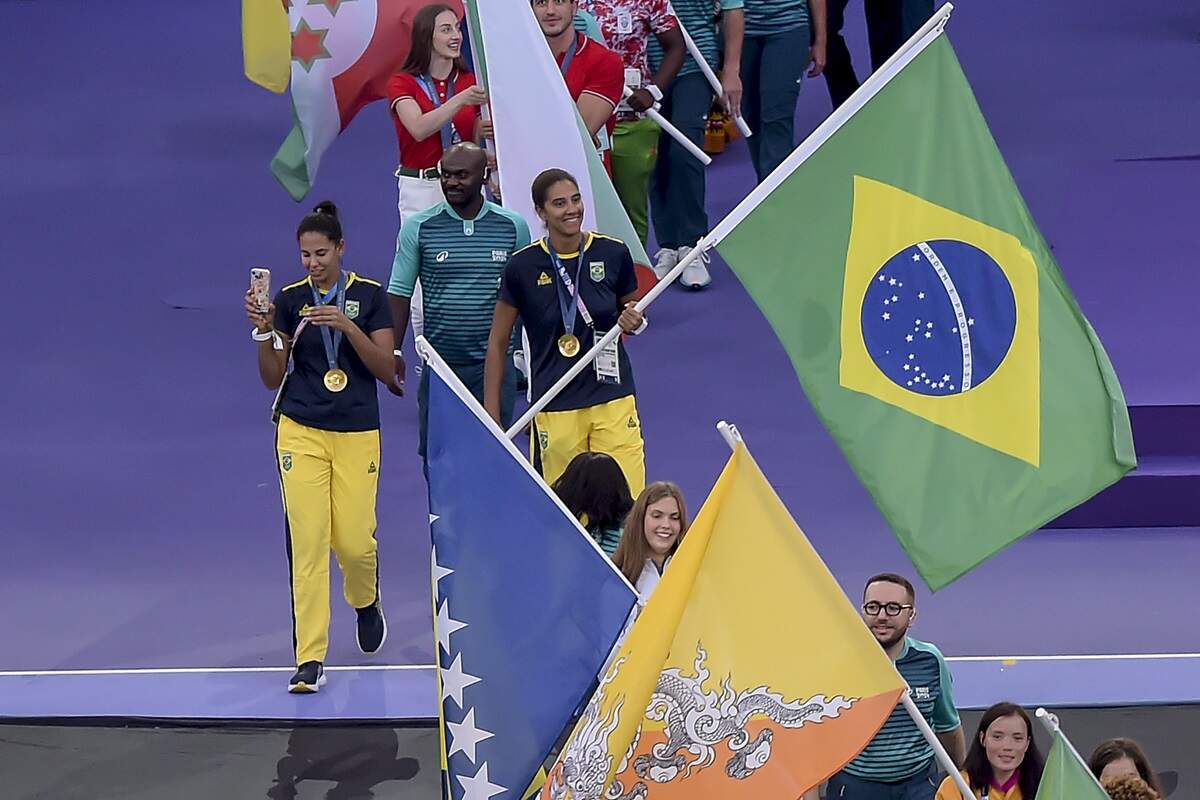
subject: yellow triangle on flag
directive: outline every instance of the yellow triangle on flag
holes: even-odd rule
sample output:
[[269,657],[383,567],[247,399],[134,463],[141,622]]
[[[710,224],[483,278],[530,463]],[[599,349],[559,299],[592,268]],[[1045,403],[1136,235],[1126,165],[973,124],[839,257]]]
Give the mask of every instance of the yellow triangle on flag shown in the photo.
[[618,652],[551,773],[540,797],[579,800],[634,793],[641,783],[649,800],[797,797],[841,768],[867,745],[892,712],[903,690],[903,681],[743,445],[739,444],[644,610]]

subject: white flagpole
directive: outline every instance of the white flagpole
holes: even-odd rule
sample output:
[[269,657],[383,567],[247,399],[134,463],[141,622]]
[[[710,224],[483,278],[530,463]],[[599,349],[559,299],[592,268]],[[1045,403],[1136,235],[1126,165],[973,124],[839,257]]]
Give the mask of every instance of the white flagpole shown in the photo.
[[[723,98],[724,88],[686,29],[680,20],[679,28],[689,52],[712,87],[717,97]],[[740,110],[731,108],[724,101],[723,104],[733,117],[738,128],[744,137],[749,138],[752,134],[751,130],[740,114]]]
[[[705,165],[711,164],[711,158],[699,147],[667,120],[652,106],[643,113],[657,124],[691,154]],[[626,85],[623,94],[623,99],[627,100],[634,92]]]
[[[910,62],[941,35],[954,7],[948,1],[877,71],[873,74],[773,172],[744,199],[634,306],[641,313],[697,258],[704,258],[709,250],[725,238],[767,197]],[[597,357],[600,352],[621,334],[620,326],[614,326],[555,383],[528,410],[505,434],[511,438],[520,433],[542,409]]]
[[1043,706],[1036,709],[1035,716],[1040,720],[1051,735],[1060,734],[1066,747],[1072,755],[1079,763],[1087,775],[1091,777],[1097,788],[1107,795],[1107,791],[1094,775],[1088,765],[1062,730],[1057,715],[1047,711]]
[[[911,698],[906,683],[905,690],[901,696],[901,703],[932,749],[941,767],[951,776],[962,795],[963,800],[975,800],[969,786],[943,745]],[[744,443],[740,431],[733,425],[722,420],[716,426],[720,434],[733,451],[738,445]]]

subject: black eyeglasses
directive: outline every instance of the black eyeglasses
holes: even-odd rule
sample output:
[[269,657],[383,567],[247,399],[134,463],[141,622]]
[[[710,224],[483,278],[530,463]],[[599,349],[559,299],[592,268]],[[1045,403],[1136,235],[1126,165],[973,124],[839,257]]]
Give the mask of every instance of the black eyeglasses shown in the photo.
[[880,603],[875,601],[871,601],[863,604],[862,609],[865,614],[869,616],[876,616],[882,611],[889,617],[897,617],[903,610],[910,610],[915,607],[911,604],[902,604],[893,602],[885,603]]

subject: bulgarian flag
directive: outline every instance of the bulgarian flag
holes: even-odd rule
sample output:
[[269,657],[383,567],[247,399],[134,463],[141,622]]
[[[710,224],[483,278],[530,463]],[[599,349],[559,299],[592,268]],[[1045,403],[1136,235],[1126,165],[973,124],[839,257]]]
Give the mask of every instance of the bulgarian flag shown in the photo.
[[499,180],[504,205],[522,215],[534,232],[544,227],[533,206],[530,190],[534,177],[547,168],[562,168],[577,178],[585,206],[584,228],[619,238],[628,246],[638,270],[639,284],[643,293],[655,283],[648,256],[625,211],[575,105],[528,2],[501,3],[466,0],[476,78],[488,90],[494,128]]
[[[400,66],[408,54],[413,16],[427,3],[422,0],[270,0],[286,8],[286,23],[290,33],[290,75],[294,126],[271,162],[271,171],[297,202],[309,192],[324,152],[364,105],[386,97],[387,80]],[[247,77],[267,87],[281,92],[279,49],[284,41],[278,29],[284,18],[267,7],[268,0],[243,0],[243,38]],[[461,14],[460,0],[444,0]]]
[[745,800],[797,798],[832,775],[862,751],[897,708],[905,683],[743,445],[739,443],[645,608],[624,641],[543,786],[541,800],[647,796],[654,800]]

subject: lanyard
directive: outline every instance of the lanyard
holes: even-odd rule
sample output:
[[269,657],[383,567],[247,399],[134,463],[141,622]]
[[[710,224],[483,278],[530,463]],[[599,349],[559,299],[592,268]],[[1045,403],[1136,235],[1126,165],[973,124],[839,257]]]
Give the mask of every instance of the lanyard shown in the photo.
[[[345,306],[346,283],[343,279],[343,273],[339,273],[337,283],[322,298],[315,284],[310,281],[310,285],[314,305],[325,305],[336,295],[336,304],[339,311],[343,310]],[[343,337],[342,331],[338,330],[333,332],[326,326],[320,326],[321,334],[329,370],[337,369],[337,353]]]
[[584,255],[581,241],[581,247],[577,260],[574,281],[570,276],[557,253],[550,247],[550,256],[560,279],[561,285],[556,284],[556,292],[558,299],[565,333],[573,333],[576,311],[582,316],[585,325],[591,329],[593,322],[592,318],[580,294],[579,280]]
[[[427,74],[416,77],[418,82],[436,110],[444,105],[436,90],[436,85],[431,75]],[[459,139],[451,118],[440,130],[440,135],[443,152]],[[450,100],[454,95],[457,72],[451,72],[447,79],[446,101]]]
[[565,79],[566,76],[572,61],[576,54],[578,42],[578,33],[572,40],[565,54],[562,62],[560,66],[560,71]]

